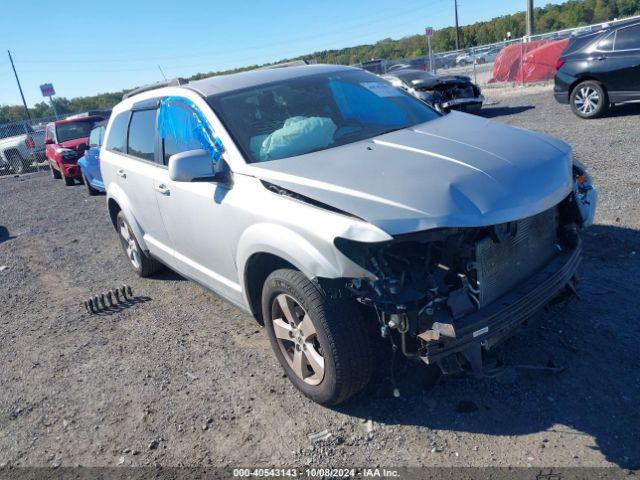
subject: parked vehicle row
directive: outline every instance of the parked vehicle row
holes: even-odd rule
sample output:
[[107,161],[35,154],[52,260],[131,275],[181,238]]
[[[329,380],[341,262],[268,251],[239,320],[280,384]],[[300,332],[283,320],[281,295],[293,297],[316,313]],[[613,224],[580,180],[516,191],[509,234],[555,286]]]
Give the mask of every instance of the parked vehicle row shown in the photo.
[[518,326],[557,296],[571,292],[581,255],[580,231],[592,223],[598,197],[584,166],[573,159],[571,147],[558,139],[457,112],[444,115],[377,76],[353,67],[313,65],[251,71],[199,80],[168,82],[131,92],[114,109],[104,133],[100,156],[108,212],[130,265],[138,275],[146,277],[167,266],[205,286],[253,316],[265,327],[274,352],[287,377],[300,391],[321,404],[334,405],[346,400],[366,386],[374,368],[395,368],[389,358],[374,364],[375,336],[381,336],[405,355],[440,367],[445,374],[471,371],[478,377],[484,376],[483,354],[516,331]]
[[85,116],[77,116],[49,123],[46,127],[45,139],[46,151],[46,157],[54,179],[64,179],[66,185],[73,185],[76,179],[82,181],[82,173],[77,163],[88,148],[89,135],[95,124],[106,119],[102,116],[89,115]]
[[480,64],[489,63],[494,61],[501,50],[502,50],[503,46],[499,46],[483,50],[476,50],[468,52],[463,53],[456,57],[455,63],[460,66],[476,64]]

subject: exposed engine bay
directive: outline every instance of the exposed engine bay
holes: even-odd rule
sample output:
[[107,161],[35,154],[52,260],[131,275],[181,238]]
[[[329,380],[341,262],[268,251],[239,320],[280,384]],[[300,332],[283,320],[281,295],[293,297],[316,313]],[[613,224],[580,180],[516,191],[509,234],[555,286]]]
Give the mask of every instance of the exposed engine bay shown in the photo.
[[401,69],[382,76],[395,86],[399,87],[444,113],[451,109],[465,111],[476,111],[480,109],[484,100],[479,87],[473,83],[469,77],[463,76],[437,76],[425,71],[410,69]]
[[465,111],[472,106],[478,109],[482,106],[483,99],[479,88],[470,82],[469,78],[463,77],[445,77],[439,79],[440,81],[432,85],[421,85],[413,86],[417,96],[423,100],[433,105],[440,111],[446,111],[450,109]]
[[327,281],[339,295],[350,295],[362,304],[372,308],[380,324],[381,335],[399,343],[404,356],[419,358],[429,364],[437,363],[445,373],[454,373],[465,367],[482,376],[481,350],[489,348],[508,337],[524,321],[558,295],[574,292],[575,273],[581,258],[579,230],[593,221],[588,217],[591,186],[578,168],[574,166],[574,191],[559,204],[532,217],[498,225],[472,228],[444,228],[399,235],[387,242],[368,244],[340,238],[335,239],[335,246],[348,257],[375,275],[375,279],[359,278]]

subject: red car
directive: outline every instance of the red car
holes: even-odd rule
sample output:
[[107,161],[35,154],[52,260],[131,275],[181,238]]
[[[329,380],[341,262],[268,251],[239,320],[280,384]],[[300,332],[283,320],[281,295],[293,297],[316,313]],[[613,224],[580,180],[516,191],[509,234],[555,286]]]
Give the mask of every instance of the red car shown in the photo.
[[90,115],[91,116],[76,117],[58,121],[47,124],[45,136],[46,157],[51,169],[52,176],[56,179],[64,178],[66,185],[73,185],[75,180],[81,178],[81,173],[77,163],[88,147],[88,138],[91,130],[97,122],[104,120],[102,116]]

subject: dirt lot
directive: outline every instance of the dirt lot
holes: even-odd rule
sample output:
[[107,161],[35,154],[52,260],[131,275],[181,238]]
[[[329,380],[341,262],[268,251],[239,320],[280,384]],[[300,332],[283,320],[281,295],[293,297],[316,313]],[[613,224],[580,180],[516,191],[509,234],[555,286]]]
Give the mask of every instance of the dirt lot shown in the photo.
[[[498,121],[555,134],[574,145],[576,155],[589,167],[601,192],[597,224],[585,236],[586,255],[581,270],[580,299],[552,307],[495,352],[509,366],[558,364],[566,369],[557,374],[514,367],[498,380],[477,381],[470,378],[436,378],[421,366],[405,365],[398,375],[400,398],[394,398],[386,374],[350,404],[335,410],[320,407],[300,396],[284,377],[272,354],[264,331],[250,318],[197,285],[168,271],[152,279],[137,279],[127,264],[107,215],[103,196],[89,198],[84,186],[68,187],[43,173],[0,180],[0,265],[9,267],[0,272],[3,300],[0,306],[0,465],[44,466],[187,465],[305,466],[435,465],[506,466],[640,466],[640,294],[640,192],[639,169],[640,107],[627,107],[604,119],[583,122],[552,100],[549,89],[520,89],[504,94],[491,90],[485,115]],[[81,299],[124,283],[130,284],[142,299],[137,305],[112,315],[90,316],[83,311]],[[330,439],[314,443],[307,436],[327,429]]]

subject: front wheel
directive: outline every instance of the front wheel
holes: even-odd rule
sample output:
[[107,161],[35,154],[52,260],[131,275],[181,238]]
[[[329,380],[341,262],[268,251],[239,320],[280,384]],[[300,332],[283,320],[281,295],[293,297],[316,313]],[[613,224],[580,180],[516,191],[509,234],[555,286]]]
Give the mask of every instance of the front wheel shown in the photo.
[[51,174],[54,179],[61,179],[62,177],[61,172],[54,168],[52,164],[50,163],[49,163]]
[[585,119],[589,119],[596,118],[604,114],[607,110],[609,106],[609,102],[607,94],[603,87],[600,83],[593,81],[585,81],[576,86],[571,92],[570,101],[573,112],[578,116]]
[[366,326],[355,304],[351,301],[331,298],[299,271],[288,269],[281,269],[270,274],[264,283],[262,295],[262,311],[272,348],[287,376],[297,389],[317,403],[325,405],[336,405],[345,401],[363,389],[371,378],[373,357],[370,331]]
[[73,177],[63,176],[64,177],[65,185],[68,186],[73,186],[75,183],[75,181]]

